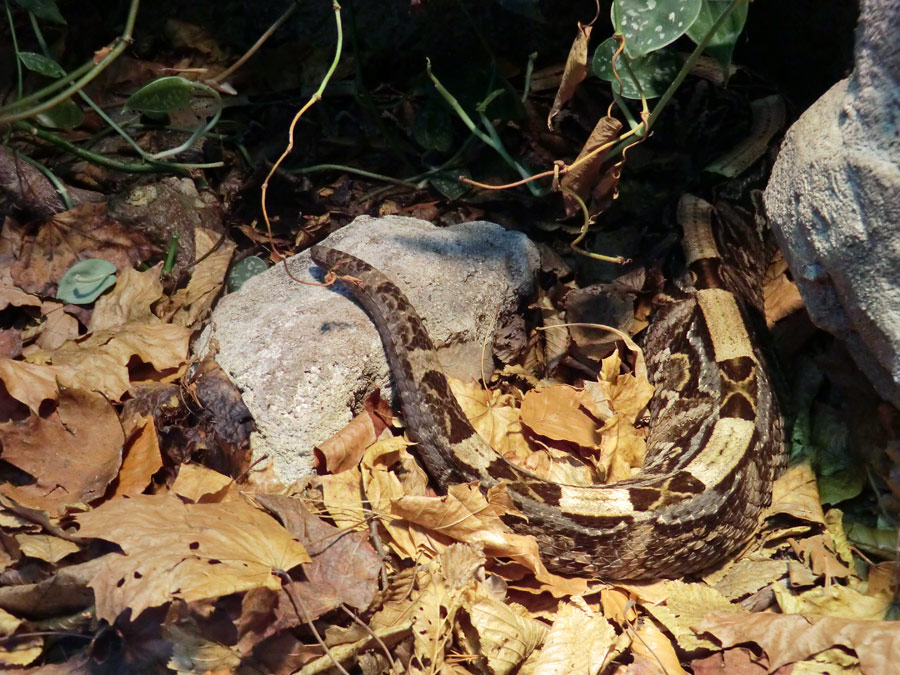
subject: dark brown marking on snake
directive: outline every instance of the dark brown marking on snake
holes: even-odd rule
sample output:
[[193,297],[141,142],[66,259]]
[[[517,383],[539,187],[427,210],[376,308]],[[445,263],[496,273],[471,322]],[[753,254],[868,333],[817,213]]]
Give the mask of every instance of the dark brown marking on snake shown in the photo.
[[487,473],[498,479],[512,481],[517,481],[520,477],[520,473],[518,473],[508,460],[500,457],[490,463],[487,468]]
[[633,506],[636,511],[648,511],[656,507],[661,497],[661,491],[657,488],[649,488],[634,487],[629,490],[629,495]]
[[562,494],[562,489],[560,485],[556,483],[541,481],[530,481],[521,484],[522,488],[518,489],[516,484],[510,485],[510,490],[517,493],[521,490],[523,494],[530,493],[541,499],[544,503],[559,505]]
[[720,409],[720,416],[728,418],[737,418],[752,421],[756,418],[756,412],[752,403],[741,392],[735,392],[728,395]]
[[692,274],[695,288],[699,290],[722,288],[724,287],[721,271],[722,261],[717,258],[702,258],[693,262],[689,268]]
[[755,369],[755,364],[752,358],[747,356],[725,359],[725,360],[718,362],[718,366],[729,379],[735,382],[742,382],[748,379]]
[[676,492],[688,494],[700,494],[705,491],[706,485],[687,471],[678,471],[669,481],[667,486],[669,490]]

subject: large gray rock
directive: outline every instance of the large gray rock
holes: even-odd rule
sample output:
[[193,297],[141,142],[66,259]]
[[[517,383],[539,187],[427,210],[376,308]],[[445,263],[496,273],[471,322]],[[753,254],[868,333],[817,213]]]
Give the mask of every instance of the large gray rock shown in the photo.
[[[270,456],[281,479],[289,482],[312,472],[312,449],[341,429],[358,409],[366,394],[378,385],[390,395],[388,370],[378,333],[360,307],[342,295],[340,285],[328,288],[298,284],[290,279],[280,265],[247,282],[239,292],[222,298],[201,341],[200,351],[216,350],[216,360],[236,383],[259,428],[251,441],[254,458]],[[531,294],[540,260],[536,248],[525,236],[486,222],[474,222],[443,229],[421,220],[394,216],[383,218],[361,217],[329,237],[324,243],[367,260],[397,282],[426,321],[434,341],[452,346],[441,354],[446,371],[462,379],[480,376],[482,345],[495,317],[516,312],[522,300]],[[306,281],[322,281],[323,273],[305,252],[290,259],[289,264],[293,276]]]
[[829,90],[788,131],[764,195],[769,219],[814,322],[845,341],[857,362],[883,397],[900,407],[900,127],[900,0],[866,0],[862,5],[855,52],[855,67],[852,75]]

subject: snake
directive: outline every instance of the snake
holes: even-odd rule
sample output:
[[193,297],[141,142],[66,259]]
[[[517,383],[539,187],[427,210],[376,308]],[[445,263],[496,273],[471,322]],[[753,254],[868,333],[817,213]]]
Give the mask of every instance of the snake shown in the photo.
[[535,536],[545,567],[552,572],[608,580],[640,580],[681,577],[714,568],[743,551],[758,528],[761,514],[771,503],[773,482],[786,466],[782,418],[769,371],[770,360],[757,335],[765,329],[762,300],[761,234],[730,208],[723,218],[720,207],[688,193],[679,199],[678,214],[687,269],[683,283],[664,295],[646,332],[643,347],[654,395],[648,405],[649,427],[644,465],[633,477],[607,484],[573,485],[552,482],[523,469],[497,453],[477,434],[453,396],[424,323],[399,287],[383,273],[357,257],[320,243],[310,249],[313,262],[338,277],[371,319],[380,335],[411,441],[437,492],[444,493],[450,484],[477,481],[483,491],[502,484],[519,514],[502,516],[512,532]]

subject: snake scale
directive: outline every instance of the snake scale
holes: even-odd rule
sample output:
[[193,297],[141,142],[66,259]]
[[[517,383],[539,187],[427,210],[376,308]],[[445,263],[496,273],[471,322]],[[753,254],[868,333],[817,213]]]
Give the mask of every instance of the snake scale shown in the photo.
[[761,243],[756,232],[735,218],[721,218],[709,203],[687,194],[679,201],[679,220],[684,231],[683,244],[692,283],[662,305],[648,329],[644,344],[654,395],[649,407],[650,425],[644,468],[635,476],[613,484],[584,486],[558,484],[538,477],[502,458],[479,437],[454,399],[422,320],[396,285],[372,266],[346,253],[320,245],[311,249],[313,261],[341,278],[376,325],[391,368],[411,439],[417,444],[417,453],[439,491],[456,482],[479,481],[483,490],[502,482],[514,504],[527,518],[504,516],[504,521],[517,533],[535,535],[547,568],[560,573],[623,580],[681,576],[709,568],[740,551],[757,528],[760,512],[770,504],[772,483],[785,466],[781,418],[762,354],[753,337],[762,305]]

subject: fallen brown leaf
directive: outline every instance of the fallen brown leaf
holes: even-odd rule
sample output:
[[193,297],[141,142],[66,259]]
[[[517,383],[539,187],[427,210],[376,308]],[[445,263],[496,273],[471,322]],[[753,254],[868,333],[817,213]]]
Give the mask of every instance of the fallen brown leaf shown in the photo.
[[27,506],[44,509],[54,516],[62,516],[69,506],[83,505],[101,497],[119,471],[124,435],[118,417],[109,402],[102,395],[78,389],[60,390],[57,410],[44,417],[32,414],[25,420],[0,424],[0,436],[3,442],[3,459],[34,477],[35,483],[17,486],[8,483],[0,485],[3,493]]
[[275,570],[287,571],[310,560],[305,548],[270,516],[244,502],[230,502],[223,504],[185,504],[171,493],[114,499],[89,512],[76,516],[80,536],[104,539],[118,544],[125,554],[108,556],[103,567],[89,582],[96,595],[98,617],[111,622],[128,608],[134,620],[145,608],[158,606],[175,599],[189,601],[218,597],[258,587],[281,589],[281,581]]
[[585,79],[587,75],[588,44],[592,30],[592,25],[582,25],[579,21],[577,34],[570,49],[561,81],[547,120],[548,127],[553,131],[553,121],[565,104],[572,98],[579,83]]

